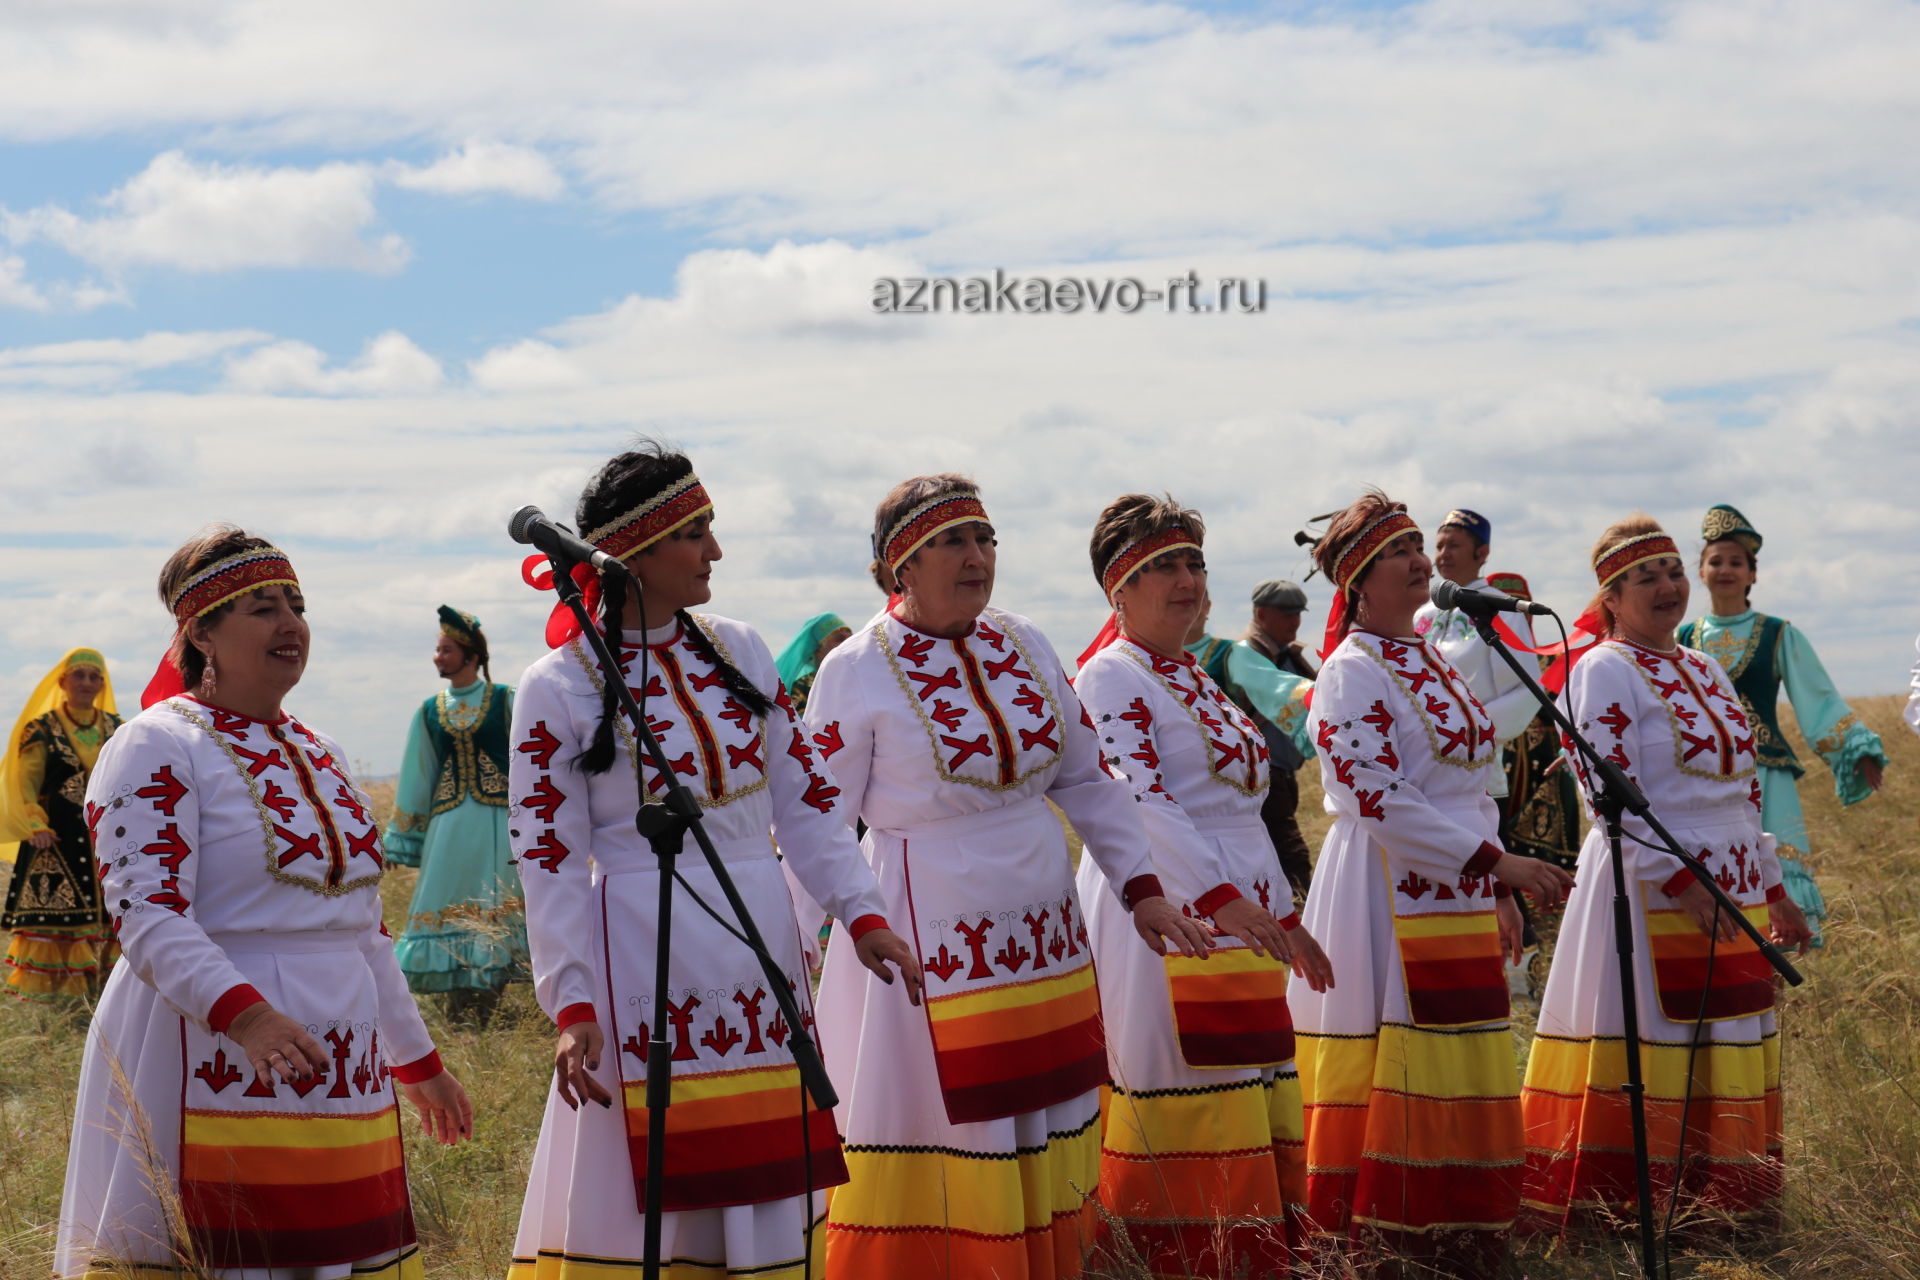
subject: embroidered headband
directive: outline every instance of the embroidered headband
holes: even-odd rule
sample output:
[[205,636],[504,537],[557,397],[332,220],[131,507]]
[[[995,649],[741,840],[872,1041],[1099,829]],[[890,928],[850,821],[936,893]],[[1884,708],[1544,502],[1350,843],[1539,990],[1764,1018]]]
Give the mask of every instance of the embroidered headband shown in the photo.
[[1661,530],[1627,538],[1611,547],[1596,565],[1595,572],[1600,587],[1604,589],[1635,566],[1662,557],[1679,557],[1678,549],[1672,538]]
[[587,540],[616,558],[624,561],[696,518],[712,512],[712,502],[698,478],[690,473],[632,509],[585,535]]
[[298,580],[285,553],[274,547],[268,546],[225,557],[190,577],[168,601],[169,607],[181,627],[244,594],[273,584],[298,588]]
[[1334,562],[1332,576],[1336,587],[1343,593],[1348,590],[1366,567],[1388,543],[1407,532],[1418,532],[1418,526],[1405,511],[1391,511],[1377,517],[1362,528],[1339,553]]
[[1109,559],[1101,575],[1101,586],[1109,599],[1137,572],[1153,559],[1178,550],[1202,550],[1189,529],[1182,525],[1174,525],[1124,545]]
[[939,533],[958,525],[975,522],[991,523],[975,490],[946,493],[917,504],[896,521],[876,548],[876,557],[892,572],[896,572],[907,559]]
[[66,657],[62,671],[84,666],[94,668],[104,673],[106,669],[104,658],[96,650],[81,648],[73,651]]

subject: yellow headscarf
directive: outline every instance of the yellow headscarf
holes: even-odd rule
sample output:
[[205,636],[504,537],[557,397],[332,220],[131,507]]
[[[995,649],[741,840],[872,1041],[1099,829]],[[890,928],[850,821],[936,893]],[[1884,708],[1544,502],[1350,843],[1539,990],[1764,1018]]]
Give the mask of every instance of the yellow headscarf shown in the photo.
[[73,666],[93,666],[102,673],[105,684],[94,705],[97,710],[117,715],[111,681],[104,659],[98,651],[90,648],[77,648],[70,651],[48,671],[32,692],[5,743],[4,756],[0,756],[0,861],[14,863],[18,843],[31,834],[26,816],[14,808],[21,765],[20,744],[23,733],[32,721],[61,706],[66,699],[59,680]]

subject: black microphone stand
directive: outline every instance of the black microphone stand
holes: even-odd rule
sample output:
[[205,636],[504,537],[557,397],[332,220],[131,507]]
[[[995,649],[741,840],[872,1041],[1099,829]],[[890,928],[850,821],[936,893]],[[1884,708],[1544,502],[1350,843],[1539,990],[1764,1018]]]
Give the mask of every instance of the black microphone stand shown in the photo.
[[798,1001],[705,830],[699,801],[678,779],[625,680],[624,673],[584,604],[580,587],[571,576],[572,564],[564,557],[549,553],[556,593],[571,610],[648,759],[667,786],[661,801],[649,800],[638,768],[634,775],[640,803],[636,815],[636,830],[649,841],[659,866],[655,981],[646,1066],[648,1126],[644,1207],[643,1280],[659,1280],[666,1115],[670,1102],[671,1052],[666,1035],[674,870],[688,831],[692,833],[762,969],[791,1033],[788,1046],[807,1092],[821,1111],[834,1107],[838,1100],[818,1051],[805,1028]]
[[1589,798],[1605,829],[1610,849],[1615,939],[1621,989],[1627,1075],[1623,1089],[1629,1100],[1634,1147],[1641,1268],[1646,1280],[1655,1280],[1655,1235],[1651,1187],[1651,1166],[1642,1071],[1631,909],[1628,900],[1622,847],[1624,813],[1633,812],[1717,900],[1716,917],[1724,911],[1757,946],[1775,970],[1792,985],[1802,984],[1804,978],[1783,954],[1752,924],[1699,860],[1687,853],[1653,814],[1650,802],[1617,763],[1600,755],[1534,677],[1512,654],[1493,627],[1491,617],[1465,611],[1485,644],[1499,655],[1528,688],[1600,781],[1600,791]]

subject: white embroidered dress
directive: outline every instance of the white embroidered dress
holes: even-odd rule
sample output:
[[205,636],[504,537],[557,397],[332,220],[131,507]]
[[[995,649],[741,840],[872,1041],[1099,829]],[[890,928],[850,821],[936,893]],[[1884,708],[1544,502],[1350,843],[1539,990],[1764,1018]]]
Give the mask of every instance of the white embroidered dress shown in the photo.
[[[1540,712],[1538,700],[1500,656],[1492,651],[1481,637],[1471,618],[1460,609],[1441,610],[1429,603],[1416,612],[1415,630],[1458,672],[1483,705],[1494,726],[1498,745],[1505,746],[1519,736]],[[1508,614],[1501,620],[1524,644],[1533,644],[1532,625],[1525,614]],[[1487,775],[1489,793],[1500,799],[1509,793],[1505,770],[1496,768]],[[1540,674],[1538,656],[1514,650],[1514,655],[1537,680]],[[1486,578],[1477,578],[1467,585],[1470,589],[1494,595],[1507,594],[1491,587]]]
[[[1305,1171],[1298,1081],[1285,996],[1288,969],[1275,959],[1257,957],[1236,937],[1221,935],[1206,960],[1157,956],[1143,944],[1093,859],[1083,859],[1077,877],[1097,964],[1112,1083],[1104,1124],[1101,1195],[1156,1274],[1232,1275],[1286,1270],[1305,1206]],[[1153,849],[1154,867],[1171,901],[1204,917],[1238,897],[1257,901],[1293,927],[1292,895],[1259,812],[1269,783],[1268,749],[1258,728],[1189,655],[1173,661],[1122,637],[1089,658],[1076,674],[1075,691],[1093,718],[1107,769],[1130,784]]]
[[[606,1038],[595,1077],[616,1102],[570,1109],[551,1087],[509,1275],[564,1280],[638,1268],[643,1252],[646,1039],[658,1016],[653,1007],[658,888],[657,859],[635,827],[637,767],[653,793],[662,783],[621,719],[612,769],[590,776],[576,762],[601,720],[603,677],[578,636],[529,667],[514,708],[510,831],[525,891],[536,997],[560,1025],[596,1019]],[[818,1189],[839,1181],[843,1170],[831,1114],[811,1110],[803,1132],[789,1032],[753,954],[696,904],[684,887],[674,894],[667,1020],[673,1042],[673,1104],[669,1107],[663,1257],[678,1260],[672,1275],[785,1277],[805,1270],[808,1230],[825,1202]],[[791,901],[772,835],[802,884],[844,920],[879,924],[880,898],[838,807],[839,789],[821,768],[787,702],[765,644],[747,625],[717,616],[693,615],[719,653],[778,704],[764,720],[739,703],[687,633],[673,623],[621,652],[626,675],[678,777],[697,795],[714,845],[809,1020],[811,1013]],[[687,886],[726,917],[728,903],[691,834],[676,865]],[[898,985],[887,993],[908,1008]]]
[[[394,1075],[417,1080],[439,1073],[438,1058],[381,927],[381,846],[368,801],[334,742],[291,717],[261,722],[182,696],[162,701],[126,723],[104,748],[88,789],[87,806],[104,893],[127,958],[112,973],[90,1028],[79,1087],[55,1264],[58,1277],[96,1275],[110,1260],[164,1267],[191,1256],[217,1277],[416,1278],[421,1272],[407,1196]],[[332,1056],[320,1078],[302,1085],[257,1085],[243,1049],[217,1030],[260,997],[304,1025]]]
[[1517,1088],[1496,922],[1497,809],[1486,788],[1500,758],[1496,728],[1465,682],[1433,647],[1416,638],[1389,639],[1356,630],[1330,654],[1316,683],[1312,711],[1327,812],[1333,817],[1304,912],[1305,925],[1327,950],[1338,986],[1318,994],[1296,977],[1290,989],[1305,1110],[1310,1212],[1318,1229],[1340,1234],[1386,1233],[1412,1252],[1426,1249],[1444,1233],[1500,1232],[1515,1217],[1522,1154]]
[[1107,1073],[1085,923],[1062,828],[1047,799],[1063,809],[1112,884],[1158,893],[1132,794],[1102,769],[1097,740],[1048,642],[1026,618],[990,608],[961,639],[930,636],[883,612],[825,658],[809,699],[807,721],[815,744],[869,828],[865,845],[891,916],[927,966],[928,1008],[914,1010],[869,974],[843,944],[829,947],[820,993],[821,1026],[838,1089],[852,1181],[834,1196],[829,1232],[828,1275],[845,1278],[1019,1275],[1035,1280],[1078,1273],[1094,1221],[1091,1199],[1098,1176],[1099,1089]]
[[[1781,1193],[1779,1067],[1772,971],[1745,937],[1713,946],[1712,982],[1706,982],[1709,939],[1671,899],[1691,879],[1674,856],[1656,847],[1644,823],[1629,815],[1623,843],[1656,1194],[1670,1190],[1682,1109],[1689,1111],[1687,1192],[1737,1216],[1773,1213]],[[1754,730],[1728,676],[1712,658],[1682,646],[1664,653],[1612,639],[1597,646],[1571,671],[1565,696],[1580,732],[1640,786],[1663,825],[1698,858],[1764,933],[1768,903],[1784,894],[1773,837],[1761,830]],[[1597,824],[1587,835],[1539,1014],[1524,1098],[1529,1147],[1525,1206],[1533,1224],[1557,1229],[1579,1210],[1600,1206],[1616,1212],[1636,1199],[1620,1042],[1623,1029],[1608,841]],[[1706,1015],[1695,1049],[1695,1018]]]

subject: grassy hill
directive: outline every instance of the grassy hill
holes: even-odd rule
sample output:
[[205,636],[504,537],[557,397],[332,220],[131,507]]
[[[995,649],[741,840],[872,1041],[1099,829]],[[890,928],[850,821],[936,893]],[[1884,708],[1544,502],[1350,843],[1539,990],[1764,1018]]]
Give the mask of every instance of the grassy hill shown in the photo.
[[[1855,709],[1886,740],[1893,763],[1884,792],[1843,814],[1819,766],[1803,784],[1816,870],[1833,910],[1825,951],[1806,960],[1807,984],[1786,994],[1781,1012],[1786,1096],[1789,1230],[1775,1242],[1675,1259],[1674,1274],[1713,1280],[1757,1280],[1761,1277],[1920,1280],[1920,743],[1900,721],[1900,699],[1859,700]],[[446,1062],[467,1085],[476,1106],[476,1140],[450,1151],[409,1136],[409,1169],[428,1273],[437,1280],[477,1280],[504,1275],[544,1099],[553,1037],[523,985],[511,990],[492,1029],[483,1034],[447,1027],[436,1001],[425,1010]],[[0,1007],[0,1280],[35,1280],[48,1275],[85,1018],[25,1005]],[[1540,1280],[1636,1275],[1615,1243],[1598,1240],[1577,1256],[1532,1252],[1515,1259],[1510,1274]],[[416,873],[396,868],[383,887],[389,925],[400,933]],[[1303,823],[1314,846],[1325,829],[1317,781],[1308,771],[1303,788]],[[1525,1027],[1516,1030],[1516,1052],[1525,1053]]]

